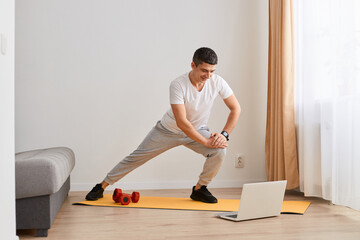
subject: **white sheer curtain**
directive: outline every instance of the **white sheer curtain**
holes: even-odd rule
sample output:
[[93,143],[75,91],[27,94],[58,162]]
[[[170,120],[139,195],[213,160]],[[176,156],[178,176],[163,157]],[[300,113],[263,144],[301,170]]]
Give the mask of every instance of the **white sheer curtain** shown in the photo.
[[315,196],[330,200],[335,204],[345,205],[360,211],[360,0],[298,0],[295,4],[294,12],[295,20],[295,66],[296,118],[300,175],[300,189],[308,196]]

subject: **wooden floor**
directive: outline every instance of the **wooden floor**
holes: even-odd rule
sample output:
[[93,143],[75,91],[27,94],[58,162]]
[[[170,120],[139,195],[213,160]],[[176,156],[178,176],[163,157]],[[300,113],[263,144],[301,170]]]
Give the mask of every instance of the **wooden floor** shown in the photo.
[[[143,209],[81,206],[75,206],[71,204],[82,200],[87,192],[70,192],[68,197],[58,214],[49,232],[48,240],[84,240],[94,239],[98,240],[107,239],[213,239],[243,239],[247,240],[256,239],[322,239],[326,240],[333,239],[341,240],[345,239],[360,240],[360,212],[346,207],[331,205],[327,201],[316,198],[305,198],[300,192],[286,192],[285,200],[309,200],[313,202],[304,215],[283,214],[278,217],[247,221],[237,223],[220,219],[214,217],[214,212]],[[191,194],[189,190],[146,190],[140,191],[141,195],[148,196],[187,197]],[[239,198],[241,194],[241,189],[210,189],[214,195],[220,198]],[[24,230],[16,232],[20,239],[40,239],[34,237],[35,232],[31,230]]]

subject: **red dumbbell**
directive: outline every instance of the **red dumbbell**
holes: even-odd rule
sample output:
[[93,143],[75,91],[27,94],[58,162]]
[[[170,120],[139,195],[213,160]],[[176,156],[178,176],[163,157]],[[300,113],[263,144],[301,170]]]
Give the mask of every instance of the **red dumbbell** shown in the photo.
[[122,193],[122,190],[117,188],[116,188],[113,193],[113,199],[115,202],[116,203],[120,203],[123,205],[127,205],[131,202],[137,203],[139,201],[140,197],[140,196],[139,192],[134,192],[130,195],[131,194]]

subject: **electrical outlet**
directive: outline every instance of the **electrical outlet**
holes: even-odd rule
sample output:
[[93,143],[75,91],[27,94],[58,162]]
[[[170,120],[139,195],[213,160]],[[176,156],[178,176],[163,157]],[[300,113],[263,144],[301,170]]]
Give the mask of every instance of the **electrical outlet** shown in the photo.
[[245,159],[245,155],[242,153],[238,153],[240,154],[235,154],[235,168],[244,168]]

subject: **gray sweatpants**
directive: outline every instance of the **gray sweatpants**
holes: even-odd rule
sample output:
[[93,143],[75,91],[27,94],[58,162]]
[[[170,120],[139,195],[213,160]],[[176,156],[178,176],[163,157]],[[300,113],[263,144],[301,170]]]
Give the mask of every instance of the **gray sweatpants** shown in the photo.
[[[156,125],[149,133],[135,151],[118,163],[107,175],[104,181],[112,185],[113,184],[138,167],[160,154],[176,146],[183,145],[206,157],[202,173],[200,174],[198,183],[202,185],[208,185],[218,172],[226,155],[226,149],[217,148],[215,149],[208,148],[203,145],[192,140],[183,133],[174,133],[166,129],[159,121]],[[209,128],[205,127],[198,130],[198,132],[207,138],[211,137],[210,136]]]

